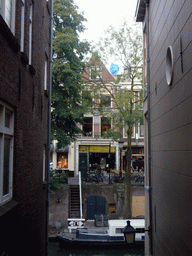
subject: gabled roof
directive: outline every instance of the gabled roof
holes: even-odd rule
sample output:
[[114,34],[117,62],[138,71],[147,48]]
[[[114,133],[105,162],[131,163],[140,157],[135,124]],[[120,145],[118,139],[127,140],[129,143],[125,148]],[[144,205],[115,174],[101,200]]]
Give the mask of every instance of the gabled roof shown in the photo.
[[102,81],[106,83],[113,82],[115,81],[115,78],[114,77],[108,70],[101,60],[95,61],[94,60],[92,57],[89,62],[87,62],[85,70],[83,73],[82,78],[83,80],[88,82],[89,81],[95,81],[93,80],[92,80],[90,76],[91,68],[92,67],[101,67],[102,71],[101,77]]

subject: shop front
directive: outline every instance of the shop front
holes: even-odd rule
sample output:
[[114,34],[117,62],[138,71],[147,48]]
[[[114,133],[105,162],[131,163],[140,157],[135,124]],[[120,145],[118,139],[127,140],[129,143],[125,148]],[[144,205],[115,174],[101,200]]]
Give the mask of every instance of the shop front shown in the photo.
[[105,172],[109,173],[109,170],[115,170],[116,168],[116,148],[115,146],[107,145],[80,145],[79,148],[79,171],[81,171],[83,176],[86,176],[87,174],[94,173],[98,171]]

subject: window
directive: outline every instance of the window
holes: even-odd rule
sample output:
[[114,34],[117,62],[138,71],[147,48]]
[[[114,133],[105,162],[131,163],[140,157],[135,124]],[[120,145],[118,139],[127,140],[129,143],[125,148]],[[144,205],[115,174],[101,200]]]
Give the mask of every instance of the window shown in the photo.
[[123,234],[123,232],[124,228],[116,228],[115,231],[116,234]]
[[107,117],[101,117],[101,136],[105,136],[103,135],[107,133],[106,132],[111,128],[111,119]]
[[98,79],[101,78],[101,68],[94,66],[92,67],[91,68],[91,74],[90,75],[92,80]]
[[82,100],[83,104],[91,107],[93,102],[91,91],[87,90],[83,90],[85,91],[82,91]]
[[58,152],[57,155],[57,168],[59,168],[63,169],[68,168],[68,153]]
[[7,24],[9,28],[10,28],[13,34],[15,33],[15,6],[16,0],[0,0],[0,13]]
[[101,93],[100,97],[101,95],[100,99],[100,103],[102,107],[111,107],[111,95],[102,93]]
[[[127,138],[127,134],[128,126],[127,125],[123,127],[123,138]],[[135,138],[135,126],[133,126],[132,131],[132,138]]]
[[109,215],[111,213],[115,213],[116,212],[116,208],[115,204],[109,204]]
[[20,50],[22,52],[24,52],[24,31],[25,17],[25,0],[20,1],[22,2],[21,13],[21,32],[20,47],[21,47]]
[[144,124],[145,123],[141,122],[139,124],[139,137],[144,137]]
[[44,70],[44,90],[47,90],[47,77],[48,71],[47,73],[48,65],[48,59],[46,55],[45,57]]
[[92,122],[93,118],[91,117],[86,117],[84,118],[83,131],[83,135],[86,136],[92,136],[92,134],[93,120]]
[[32,18],[33,10],[33,6],[31,3],[30,7],[29,22],[29,65],[31,65],[32,61]]
[[0,103],[0,205],[11,199],[12,195],[12,187],[13,165],[13,140],[14,120],[14,113],[12,108],[11,108],[7,105],[1,102]]
[[173,50],[171,46],[169,46],[167,50],[166,59],[166,76],[167,84],[170,85],[172,84],[173,77],[174,61],[173,54]]

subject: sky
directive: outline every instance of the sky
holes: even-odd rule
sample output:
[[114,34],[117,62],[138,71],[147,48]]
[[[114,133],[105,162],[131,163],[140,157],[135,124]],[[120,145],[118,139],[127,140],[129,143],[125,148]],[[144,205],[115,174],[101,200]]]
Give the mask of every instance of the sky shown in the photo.
[[79,8],[79,12],[84,12],[84,17],[88,20],[85,24],[86,29],[84,33],[79,36],[81,40],[85,39],[89,41],[89,42],[93,42],[93,46],[94,45],[99,42],[99,39],[104,36],[107,28],[111,25],[117,28],[123,24],[124,20],[131,23],[135,20],[135,13],[137,4],[137,0],[120,0],[116,1],[110,0],[112,1],[106,0],[98,0],[94,1],[90,0],[74,0],[74,2]]

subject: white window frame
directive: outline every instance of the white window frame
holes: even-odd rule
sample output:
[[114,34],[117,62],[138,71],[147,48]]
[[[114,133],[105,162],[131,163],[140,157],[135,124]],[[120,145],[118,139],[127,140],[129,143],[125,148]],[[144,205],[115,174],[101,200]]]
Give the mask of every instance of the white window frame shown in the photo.
[[[1,0],[0,3],[0,13],[3,18],[13,34],[15,35],[15,15],[16,7],[15,9],[16,4],[16,0]],[[7,10],[10,14],[9,21],[7,15],[7,14]],[[7,9],[5,9],[9,6],[7,6],[8,2],[10,2],[10,4],[9,8]]]
[[33,5],[31,2],[30,6],[29,19],[29,65],[33,64],[32,63],[32,30],[33,14]]
[[[140,138],[144,138],[145,136],[145,134],[141,135],[141,126],[143,126],[143,130],[144,128],[145,130],[144,123],[143,124],[139,123],[138,125],[139,137]],[[145,131],[144,130],[144,132],[145,132]]]
[[24,52],[24,38],[25,22],[25,0],[21,0],[22,5],[21,10],[21,31],[20,46],[20,51],[23,52]]
[[[1,205],[12,199],[13,187],[12,185],[13,181],[13,153],[14,133],[14,111],[11,107],[4,103],[0,101],[0,205]],[[9,158],[9,162],[8,167],[9,165],[8,193],[4,195],[3,193],[4,187],[3,189],[4,181],[4,148],[5,138],[9,138],[10,139]],[[9,119],[9,125],[6,127],[5,121],[6,119],[6,114],[7,112],[9,116],[8,121]]]
[[[123,138],[127,138],[128,136],[127,135],[126,128],[127,127],[123,126]],[[132,138],[135,138],[135,124],[133,127]]]

